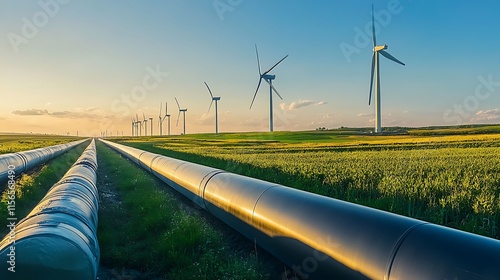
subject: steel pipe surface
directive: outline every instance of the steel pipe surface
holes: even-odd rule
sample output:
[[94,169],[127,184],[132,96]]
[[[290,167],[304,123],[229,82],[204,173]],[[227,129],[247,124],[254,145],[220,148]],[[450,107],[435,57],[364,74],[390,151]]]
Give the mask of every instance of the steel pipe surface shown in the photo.
[[[96,156],[95,141],[93,140],[87,148],[59,182],[52,186],[46,195],[28,215],[16,225],[14,229],[0,242],[0,279],[38,279],[89,280],[96,279],[100,255],[98,242],[96,234],[98,219],[98,193],[96,185],[97,160]],[[14,262],[12,262],[12,254],[14,254]],[[13,244],[13,234],[16,238]]]
[[[107,141],[101,140],[109,146],[144,167],[197,204],[259,245],[293,268],[304,279],[491,279],[500,279],[500,241],[355,204],[306,192],[276,184],[148,152]],[[291,279],[295,276],[291,274],[285,276]]]
[[7,181],[9,176],[9,170],[13,170],[17,177],[22,173],[28,171],[34,167],[42,164],[56,157],[82,143],[88,140],[80,140],[68,143],[51,146],[37,149],[19,152],[0,155],[0,184],[1,184]]

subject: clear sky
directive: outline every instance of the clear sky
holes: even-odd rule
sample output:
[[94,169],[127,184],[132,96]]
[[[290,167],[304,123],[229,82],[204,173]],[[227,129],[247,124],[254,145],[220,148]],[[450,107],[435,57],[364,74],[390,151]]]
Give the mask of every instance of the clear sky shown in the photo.
[[[287,54],[287,58],[271,72],[277,76],[274,84],[284,100],[274,97],[275,130],[310,130],[318,127],[373,126],[374,106],[368,106],[368,96],[372,49],[370,30],[372,0],[324,0],[320,1],[286,0],[262,1],[240,0],[183,0],[117,1],[47,0],[33,1],[1,0],[0,6],[0,132],[67,133],[94,136],[107,129],[109,133],[130,135],[132,116],[145,114],[147,118],[154,117],[154,134],[158,133],[158,117],[161,102],[168,102],[168,109],[172,117],[172,134],[182,133],[182,121],[176,126],[178,110],[174,97],[187,109],[187,133],[214,132],[214,108],[208,113],[210,97],[203,82],[207,81],[215,95],[222,97],[219,103],[220,131],[268,131],[269,107],[269,87],[264,82],[250,111],[249,107],[259,79],[254,44],[258,45],[263,72]],[[381,57],[382,126],[418,126],[481,123],[500,123],[500,0],[471,1],[374,0],[378,43],[389,45],[388,52],[406,64],[402,66]]]

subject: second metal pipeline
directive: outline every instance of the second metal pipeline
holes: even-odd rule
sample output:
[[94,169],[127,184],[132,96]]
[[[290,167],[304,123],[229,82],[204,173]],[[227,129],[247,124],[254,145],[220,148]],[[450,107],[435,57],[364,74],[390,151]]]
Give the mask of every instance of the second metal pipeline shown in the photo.
[[[355,204],[306,192],[272,183],[152,153],[107,141],[101,141],[149,171],[200,206],[262,247],[293,268],[298,275],[307,279],[500,279],[500,241]],[[294,275],[285,275],[290,279]]]

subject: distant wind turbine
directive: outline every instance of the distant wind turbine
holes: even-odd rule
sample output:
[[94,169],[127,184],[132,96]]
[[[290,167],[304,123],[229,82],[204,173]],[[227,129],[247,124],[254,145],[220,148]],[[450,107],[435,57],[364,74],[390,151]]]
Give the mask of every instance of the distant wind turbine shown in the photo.
[[381,121],[381,109],[380,86],[379,60],[379,54],[381,54],[385,57],[391,60],[404,66],[405,64],[394,57],[385,51],[388,47],[387,45],[377,45],[375,32],[374,15],[374,8],[372,3],[372,26],[373,50],[371,73],[370,91],[369,94],[369,106],[371,103],[371,96],[373,84],[374,76],[374,71],[375,73],[375,133],[379,133],[382,132]]
[[160,104],[159,120],[159,136],[162,136],[162,125],[163,121],[162,112],[162,101]]
[[139,120],[138,115],[139,114],[136,114],[137,124],[140,125],[136,127],[139,128],[138,131],[138,136],[141,136],[142,132],[142,122]]
[[282,99],[283,99],[275,88],[272,84],[272,79],[273,81],[276,77],[277,76],[268,74],[271,71],[279,64],[285,59],[289,56],[287,55],[284,57],[268,70],[263,73],[261,73],[260,62],[257,47],[257,45],[255,45],[256,52],[258,65],[259,76],[260,76],[258,84],[250,106],[250,110],[251,109],[262,81],[263,78],[269,85],[270,87],[270,123],[269,128],[272,133],[273,129],[273,94],[273,90],[281,100]]
[[176,126],[178,126],[180,115],[182,111],[183,115],[183,120],[184,126],[183,131],[185,132],[183,133],[185,136],[186,132],[186,115],[185,117],[187,109],[181,109],[181,108],[177,99],[175,97],[175,100],[178,106],[179,110],[178,119],[177,117],[177,122]]
[[145,134],[143,135],[147,136],[147,123],[148,121],[145,117],[144,112],[143,115],[143,121]]
[[135,125],[135,120],[132,116],[131,120],[132,122],[131,121],[132,129],[131,136],[134,136],[134,128],[136,124]]
[[206,82],[204,82],[210,94],[211,98],[211,102],[207,113],[211,111],[210,110],[214,101],[215,101],[215,133],[218,134],[218,101],[220,101],[220,97],[214,97],[211,91],[211,90]]
[[168,136],[170,136],[170,116],[172,115],[168,114],[168,104],[166,101],[165,110],[165,115],[163,119],[165,119],[165,117],[168,118]]
[[153,118],[151,117],[149,118],[150,126],[150,136],[153,136]]

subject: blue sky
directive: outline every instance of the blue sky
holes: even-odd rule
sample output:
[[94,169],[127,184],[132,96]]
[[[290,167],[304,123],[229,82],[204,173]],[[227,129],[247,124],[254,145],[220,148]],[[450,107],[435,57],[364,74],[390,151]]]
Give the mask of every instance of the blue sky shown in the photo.
[[[2,59],[0,66],[0,131],[63,133],[97,135],[102,131],[130,134],[131,117],[136,114],[155,118],[154,133],[158,132],[159,103],[167,101],[172,118],[172,133],[179,134],[183,127],[176,127],[177,112],[174,97],[178,98],[182,107],[187,107],[187,133],[214,132],[214,111],[207,112],[211,100],[202,81],[208,82],[215,95],[221,96],[219,111],[221,131],[264,131],[268,129],[269,107],[269,87],[262,85],[252,109],[248,110],[258,79],[254,44],[258,45],[262,68],[267,69],[284,56],[290,56],[271,72],[277,76],[274,84],[285,100],[274,97],[275,130],[304,130],[318,127],[373,126],[374,106],[368,106],[368,96],[372,45],[370,35],[363,31],[371,26],[371,1],[253,1],[247,0],[167,1],[98,1],[56,0],[27,1],[5,0],[0,3],[0,52]],[[378,43],[389,45],[388,52],[407,65],[403,66],[381,58],[382,126],[418,126],[500,122],[500,38],[499,1],[444,1],[374,0]]]

